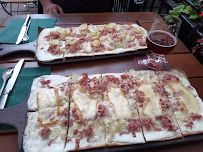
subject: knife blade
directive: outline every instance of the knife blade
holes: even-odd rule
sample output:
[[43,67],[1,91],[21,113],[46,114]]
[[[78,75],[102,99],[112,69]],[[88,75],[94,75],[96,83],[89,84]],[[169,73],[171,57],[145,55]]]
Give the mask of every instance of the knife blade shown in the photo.
[[24,62],[24,59],[21,59],[16,65],[14,69],[12,77],[8,80],[6,87],[4,91],[4,94],[1,99],[0,104],[0,109],[4,109],[4,107],[6,103],[6,101],[8,97],[9,92],[13,89],[14,86],[18,76],[20,72],[22,66]]
[[19,44],[21,42],[26,31],[27,30],[28,22],[30,19],[30,15],[28,14],[22,27],[17,39],[16,44]]

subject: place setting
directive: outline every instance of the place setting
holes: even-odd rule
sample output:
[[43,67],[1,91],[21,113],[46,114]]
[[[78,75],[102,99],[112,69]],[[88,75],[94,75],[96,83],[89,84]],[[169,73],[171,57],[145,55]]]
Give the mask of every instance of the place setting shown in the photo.
[[38,36],[38,28],[50,28],[54,27],[56,20],[56,18],[44,19],[32,19],[31,15],[29,14],[24,18],[16,18],[11,20],[8,24],[0,33],[0,57],[14,53],[22,53],[28,51],[28,52],[35,53],[36,47],[36,40]]
[[[89,24],[85,23],[80,25],[77,27],[62,28],[58,27],[52,28],[46,28],[38,27],[38,33],[37,38],[35,35],[35,41],[28,39],[27,30],[28,32],[30,22],[29,21],[30,16],[26,17],[24,25],[22,26],[21,31],[15,43],[20,45],[10,44],[4,44],[0,45],[1,49],[0,56],[2,57],[14,53],[29,52],[33,53],[37,61],[43,64],[47,64],[54,65],[52,64],[70,63],[82,61],[98,60],[107,58],[111,58],[127,56],[131,56],[137,54],[143,54],[147,52],[146,47],[146,31],[140,26],[135,23],[127,23],[123,24],[115,23],[110,23],[98,25]],[[121,34],[127,27],[132,27],[127,31],[129,32],[137,34],[137,37],[133,36],[127,38],[128,39],[123,46],[122,42],[124,38]],[[72,49],[77,45],[73,44],[67,44],[69,40],[65,43],[66,39],[75,39],[75,41],[79,41],[77,47],[81,48],[77,50],[67,50],[68,45],[72,45]],[[85,49],[86,45],[90,45],[95,39],[102,39],[98,42],[99,44],[101,40],[101,46],[97,46],[96,47],[96,42],[92,47],[89,52]],[[113,35],[113,32],[110,36],[107,32],[111,32],[116,29],[118,29],[114,32],[120,35],[120,39],[116,38],[116,34],[114,34],[114,39],[117,39],[117,45],[112,45],[114,44],[110,40]],[[93,28],[96,28],[105,29],[100,31],[97,29],[97,34],[90,30]],[[83,30],[85,34],[81,35],[74,32],[78,30]],[[53,52],[56,47],[62,53],[58,54]],[[67,31],[71,29],[75,30],[71,35],[67,34]],[[59,44],[50,44],[55,41]],[[99,33],[103,32],[103,38]],[[87,29],[82,29],[85,25]],[[53,37],[50,41],[48,37]],[[44,47],[43,45],[50,43]],[[107,44],[111,42],[111,46]],[[99,47],[101,47],[100,50],[99,52]],[[23,44],[18,44],[21,42]],[[105,41],[103,45],[103,41]],[[103,51],[101,51],[102,47]]]

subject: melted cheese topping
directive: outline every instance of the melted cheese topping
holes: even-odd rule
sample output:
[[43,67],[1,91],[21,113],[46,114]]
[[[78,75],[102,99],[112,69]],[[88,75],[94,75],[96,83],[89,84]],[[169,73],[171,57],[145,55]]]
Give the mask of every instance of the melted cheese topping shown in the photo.
[[102,43],[105,47],[106,48],[109,50],[113,50],[114,49],[110,44],[110,42],[106,40],[107,41],[105,41]]
[[88,30],[92,33],[96,33],[97,31],[97,30],[96,26],[92,25],[88,25]]
[[182,84],[178,83],[172,83],[171,85],[175,90],[176,91],[180,91],[180,89],[182,93],[179,96],[186,106],[190,113],[193,112],[193,113],[197,113],[199,110],[198,102],[195,97],[192,93],[193,92],[188,91]]
[[45,109],[43,108],[53,107],[57,106],[57,100],[54,89],[42,88],[40,88],[38,93],[37,91],[37,100],[39,109]]
[[79,88],[78,88],[74,90],[72,94],[72,100],[73,98],[75,105],[76,103],[81,112],[83,116],[83,118],[90,120],[88,119],[94,119],[96,116],[96,112],[97,108],[96,106],[98,101],[94,99],[88,94],[83,90]]
[[45,124],[45,126],[48,125],[55,124],[58,118],[57,113],[57,109],[55,108],[47,108],[39,111],[39,115],[40,125],[44,126]]
[[186,119],[186,115],[181,111],[174,111],[174,113],[176,117],[177,120],[180,121],[184,121],[182,120]]
[[[27,115],[28,118],[27,119],[28,122],[26,126],[23,138],[23,147],[24,151],[28,152],[35,151],[51,152],[62,151],[64,150],[66,136],[67,134],[67,127],[69,126],[63,127],[59,126],[59,125],[50,126],[47,128],[50,128],[50,132],[49,136],[46,137],[48,138],[43,139],[40,135],[41,130],[45,127],[39,127],[38,116],[38,112],[28,112]],[[49,147],[48,145],[51,140],[53,140],[53,142],[52,142]]]
[[130,110],[129,103],[126,97],[124,96],[122,91],[121,88],[117,87],[109,87],[108,92],[109,99],[112,104],[113,104],[115,108],[115,112],[118,118],[131,118],[132,116],[132,111]]
[[151,85],[146,83],[144,83],[139,87],[139,91],[140,89],[143,93],[144,91],[145,97],[146,98],[150,99],[148,100],[150,101],[144,102],[147,104],[145,108],[144,107],[143,112],[145,115],[149,115],[152,119],[154,121],[157,119],[154,117],[162,115],[162,111],[161,106],[159,103],[160,99],[160,96],[155,94]]
[[92,53],[92,49],[91,44],[90,42],[84,42],[82,47],[84,51],[84,52],[88,53]]

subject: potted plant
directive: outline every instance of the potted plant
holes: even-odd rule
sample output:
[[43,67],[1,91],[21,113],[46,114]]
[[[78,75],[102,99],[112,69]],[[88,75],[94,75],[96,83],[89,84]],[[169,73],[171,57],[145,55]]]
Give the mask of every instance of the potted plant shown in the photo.
[[179,37],[183,42],[191,51],[192,53],[192,48],[196,45],[196,41],[203,38],[203,0],[166,0],[162,3],[165,3],[166,6],[169,6],[169,14],[173,15],[180,18],[182,21],[182,25],[179,33]]
[[203,6],[202,8],[203,4],[203,0],[177,0],[175,1],[179,4],[177,6],[173,8],[174,9],[169,11],[170,14],[175,16],[178,17],[182,14],[185,14],[189,16],[189,19],[193,20],[197,20],[201,22],[203,22]]

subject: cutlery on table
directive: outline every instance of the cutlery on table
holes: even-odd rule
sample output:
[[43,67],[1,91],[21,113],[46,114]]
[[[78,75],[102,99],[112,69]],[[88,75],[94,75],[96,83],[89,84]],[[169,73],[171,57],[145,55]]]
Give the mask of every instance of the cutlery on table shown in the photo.
[[24,41],[28,41],[29,39],[28,32],[31,21],[32,20],[29,20],[26,30],[25,34],[24,35],[22,40]]
[[3,82],[2,86],[0,90],[0,97],[2,93],[4,88],[7,81],[10,77],[13,71],[13,67],[12,69],[11,67],[7,69],[3,72],[2,76]]
[[22,27],[19,35],[18,36],[16,43],[17,44],[18,44],[22,41],[25,34],[29,27],[30,21],[31,18],[29,14],[28,14]]
[[4,94],[1,99],[0,104],[0,109],[4,109],[4,107],[6,103],[6,101],[8,97],[9,92],[13,89],[15,83],[20,72],[22,66],[24,62],[24,59],[21,59],[16,65],[14,68],[13,73],[11,77],[8,81],[6,87],[4,91]]

